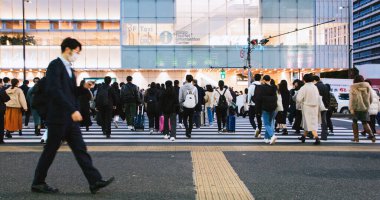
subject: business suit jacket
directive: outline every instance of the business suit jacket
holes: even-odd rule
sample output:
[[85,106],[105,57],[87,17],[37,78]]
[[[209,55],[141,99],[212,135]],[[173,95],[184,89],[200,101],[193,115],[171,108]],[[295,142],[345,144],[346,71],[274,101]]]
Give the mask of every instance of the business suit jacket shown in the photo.
[[70,78],[64,64],[60,58],[57,58],[50,63],[47,69],[46,78],[46,89],[49,99],[47,116],[46,120],[48,124],[65,124],[72,121],[71,116],[74,112],[79,110],[79,106],[77,96],[77,87],[75,75],[72,69],[72,77]]

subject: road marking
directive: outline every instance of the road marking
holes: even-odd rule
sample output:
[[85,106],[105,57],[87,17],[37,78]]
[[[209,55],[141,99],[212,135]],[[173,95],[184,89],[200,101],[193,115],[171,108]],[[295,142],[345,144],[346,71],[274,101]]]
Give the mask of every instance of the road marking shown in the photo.
[[[308,144],[306,145],[278,145],[272,146],[268,145],[242,146],[194,146],[188,145],[182,146],[180,145],[176,146],[172,145],[168,146],[149,146],[145,145],[141,146],[88,146],[88,151],[93,152],[178,152],[199,151],[203,152],[214,151],[232,151],[237,152],[241,151],[254,152],[324,152],[328,151],[335,152],[380,152],[380,145],[375,144],[371,144],[365,145],[358,144],[347,146],[313,146]],[[0,152],[40,152],[43,150],[43,146],[5,146],[0,146]],[[71,150],[67,145],[63,145],[59,151],[62,152],[70,152]]]
[[197,191],[196,198],[197,200],[210,199],[216,200],[223,199],[228,200],[232,199],[251,200],[255,199],[246,186],[241,180],[228,161],[223,153],[219,151],[204,152],[200,151],[195,151],[191,153],[193,165],[193,178],[194,178],[196,193]]

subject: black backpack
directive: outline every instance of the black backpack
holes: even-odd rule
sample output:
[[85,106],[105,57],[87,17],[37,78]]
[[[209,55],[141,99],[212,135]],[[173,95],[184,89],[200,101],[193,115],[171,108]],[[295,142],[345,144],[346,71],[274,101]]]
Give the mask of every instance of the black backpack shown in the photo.
[[49,98],[46,89],[46,77],[43,77],[43,78],[39,80],[33,88],[32,95],[32,103],[31,107],[37,111],[37,112],[41,117],[42,118],[46,118],[47,113],[48,109]]
[[99,88],[97,92],[96,101],[96,105],[99,106],[106,106],[110,105],[109,98],[109,92],[110,86],[104,84],[100,87]]
[[145,102],[149,105],[150,104],[157,103],[158,101],[157,97],[157,93],[154,91],[151,90],[153,89],[149,89],[145,98]]
[[136,93],[136,89],[134,85],[130,86],[129,84],[125,84],[122,89],[123,90],[123,94],[122,98],[124,102],[129,103],[135,103],[136,101],[137,94]]
[[220,95],[218,103],[218,107],[223,109],[227,109],[228,108],[228,104],[225,96],[224,96],[227,90],[226,88],[225,90],[222,95],[218,90],[216,90]]

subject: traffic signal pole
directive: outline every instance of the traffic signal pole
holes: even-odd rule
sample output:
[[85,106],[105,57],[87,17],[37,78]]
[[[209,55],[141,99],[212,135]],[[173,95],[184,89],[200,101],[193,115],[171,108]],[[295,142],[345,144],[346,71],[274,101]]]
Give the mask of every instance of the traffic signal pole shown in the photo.
[[247,39],[248,46],[247,55],[248,71],[248,87],[250,86],[251,82],[251,77],[252,79],[251,74],[251,19],[248,19],[248,41]]

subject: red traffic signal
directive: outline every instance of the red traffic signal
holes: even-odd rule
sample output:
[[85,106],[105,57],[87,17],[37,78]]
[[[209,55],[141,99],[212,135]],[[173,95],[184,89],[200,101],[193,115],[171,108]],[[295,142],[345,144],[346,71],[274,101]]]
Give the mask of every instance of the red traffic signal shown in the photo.
[[258,45],[258,39],[254,39],[250,41],[251,44],[255,46],[256,45]]

